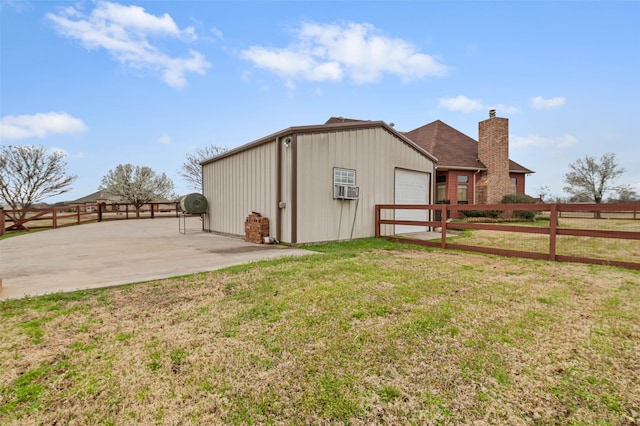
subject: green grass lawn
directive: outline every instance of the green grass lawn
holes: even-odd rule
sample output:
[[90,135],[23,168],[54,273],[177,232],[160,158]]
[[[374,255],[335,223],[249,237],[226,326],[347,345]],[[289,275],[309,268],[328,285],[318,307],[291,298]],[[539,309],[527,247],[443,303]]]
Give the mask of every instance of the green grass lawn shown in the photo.
[[8,301],[0,303],[0,424],[394,424],[615,425],[640,423],[640,272],[616,268],[526,260],[425,249],[373,239],[311,247],[324,254],[248,264],[218,271],[114,288]]

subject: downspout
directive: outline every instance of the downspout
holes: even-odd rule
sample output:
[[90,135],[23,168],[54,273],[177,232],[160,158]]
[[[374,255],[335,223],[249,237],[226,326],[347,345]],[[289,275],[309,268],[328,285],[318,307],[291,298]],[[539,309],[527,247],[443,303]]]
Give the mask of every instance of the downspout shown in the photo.
[[[211,220],[209,212],[210,207],[207,201],[207,208],[205,213],[202,217],[202,232],[210,232],[211,224]],[[201,192],[203,196],[205,196],[204,189],[204,166],[200,163],[201,179]],[[175,210],[178,216],[178,209]],[[100,217],[101,220],[101,214]]]
[[297,146],[297,136],[294,132],[291,137],[292,141],[291,142],[291,180],[290,184],[291,188],[291,238],[291,244],[297,244],[297,216],[298,212],[297,205],[297,179],[298,169]]
[[[437,203],[437,173],[438,167],[435,163],[433,167],[433,172],[430,178],[430,183],[431,189],[429,198],[428,203],[434,205]],[[428,221],[435,221],[435,210],[428,210]],[[429,231],[433,231],[434,227],[429,227],[427,228]]]
[[429,203],[433,204],[437,203],[437,174],[438,168],[435,164],[433,168],[433,173],[431,179],[431,191]]
[[473,199],[473,203],[474,205],[477,204],[476,189],[476,176],[482,171],[479,169],[474,173],[473,178],[473,195],[474,195]]
[[280,137],[277,137],[276,140],[276,229],[275,238],[277,241],[281,241],[282,218],[281,203],[282,199],[282,152],[283,148]]

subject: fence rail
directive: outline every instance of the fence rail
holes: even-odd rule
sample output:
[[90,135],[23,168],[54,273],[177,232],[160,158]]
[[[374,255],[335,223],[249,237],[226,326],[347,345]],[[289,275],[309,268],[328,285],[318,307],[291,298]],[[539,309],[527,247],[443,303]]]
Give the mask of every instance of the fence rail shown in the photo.
[[[376,236],[392,240],[446,249],[454,249],[536,259],[546,259],[556,261],[611,265],[640,270],[640,203],[618,203],[614,204],[538,204],[456,205],[439,204],[435,205],[403,205],[385,204],[376,206]],[[452,220],[447,217],[462,217],[462,212],[472,210],[494,214],[495,219],[484,218],[460,220]],[[399,234],[395,232],[397,225],[419,227]],[[522,212],[531,212],[530,216],[535,216],[535,222],[518,219]],[[406,219],[411,216],[406,211],[412,212],[416,216],[423,215],[420,220]]]
[[23,230],[52,229],[68,226],[78,225],[84,223],[112,220],[143,219],[162,217],[178,217],[180,212],[180,203],[148,203],[143,205],[137,210],[133,204],[120,203],[104,204],[90,204],[63,206],[44,209],[9,210],[0,210],[0,237],[8,231]]

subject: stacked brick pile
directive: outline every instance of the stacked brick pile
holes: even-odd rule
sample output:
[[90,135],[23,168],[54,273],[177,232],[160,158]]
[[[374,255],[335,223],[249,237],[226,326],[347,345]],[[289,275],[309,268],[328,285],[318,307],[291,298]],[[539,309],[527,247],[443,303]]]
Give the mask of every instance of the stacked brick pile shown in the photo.
[[252,212],[245,220],[245,241],[255,243],[264,243],[264,237],[269,237],[269,219],[261,216],[261,214],[256,212]]

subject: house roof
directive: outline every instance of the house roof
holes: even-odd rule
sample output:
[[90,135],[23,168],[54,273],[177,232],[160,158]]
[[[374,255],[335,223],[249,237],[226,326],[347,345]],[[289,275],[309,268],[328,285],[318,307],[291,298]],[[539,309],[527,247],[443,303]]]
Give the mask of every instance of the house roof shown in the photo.
[[[83,197],[77,199],[70,202],[70,204],[76,204],[95,203],[101,200],[110,200],[110,199],[105,190],[100,190],[98,191]],[[160,198],[153,201],[153,202],[158,203],[173,203],[174,201],[163,198]]]
[[83,197],[77,199],[73,201],[70,202],[76,204],[87,203],[94,203],[100,200],[108,199],[105,192],[102,190],[98,191]]
[[[439,120],[438,120],[405,133],[404,134],[418,145],[438,158],[438,168],[443,169],[447,168],[462,169],[486,169],[486,167],[478,158],[478,142],[472,138],[468,136]],[[519,173],[532,173],[534,172],[509,159],[510,164],[509,166],[510,172]]]
[[274,141],[274,139],[295,135],[323,132],[330,132],[351,130],[380,127],[392,134],[419,153],[437,163],[437,158],[431,153],[425,150],[402,133],[397,131],[391,126],[383,121],[368,121],[351,119],[347,119],[339,117],[331,117],[325,124],[319,125],[297,126],[287,128],[236,148],[209,159],[204,160],[200,164],[205,165],[250,149],[260,145]]
[[363,122],[367,120],[364,120],[354,119],[342,117],[331,117],[324,123],[327,124],[332,124],[350,122]]

